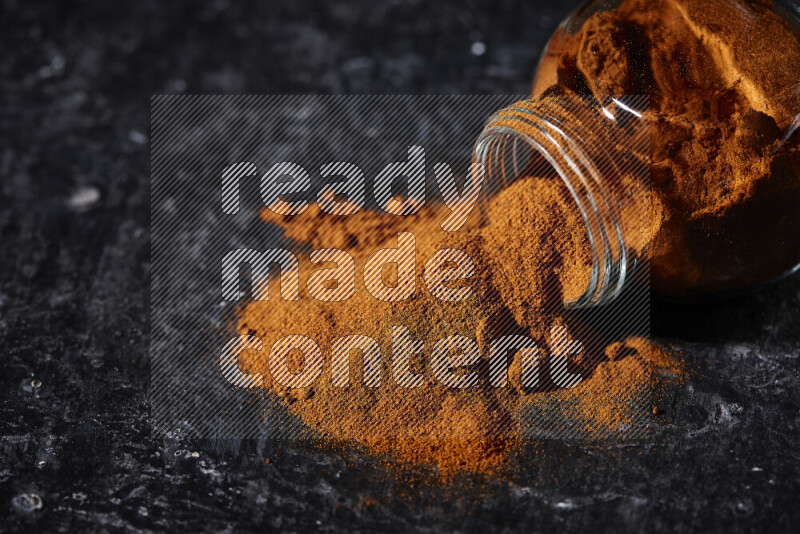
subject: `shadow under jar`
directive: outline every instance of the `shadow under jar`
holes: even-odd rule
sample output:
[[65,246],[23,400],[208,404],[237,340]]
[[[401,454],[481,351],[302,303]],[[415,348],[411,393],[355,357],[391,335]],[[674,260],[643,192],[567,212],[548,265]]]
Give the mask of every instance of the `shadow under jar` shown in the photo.
[[497,112],[488,121],[475,146],[475,160],[484,164],[490,196],[523,176],[540,176],[562,181],[583,217],[592,259],[592,275],[584,293],[566,304],[583,308],[615,299],[643,263],[649,265],[650,288],[662,296],[686,299],[725,294],[772,280],[797,269],[800,262],[800,101],[800,7],[787,3],[738,0],[624,0],[586,2],[561,24],[547,46],[534,79],[531,97]]

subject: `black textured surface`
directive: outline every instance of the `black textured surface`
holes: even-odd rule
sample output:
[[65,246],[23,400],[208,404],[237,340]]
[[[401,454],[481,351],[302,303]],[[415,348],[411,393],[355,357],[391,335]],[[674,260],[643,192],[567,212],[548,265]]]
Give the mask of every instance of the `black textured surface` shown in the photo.
[[[152,439],[147,421],[149,229],[147,137],[151,93],[525,93],[542,43],[571,6],[547,2],[472,1],[468,2],[266,2],[246,7],[237,2],[57,2],[37,4],[4,0],[0,20],[0,139],[0,355],[2,359],[0,406],[0,514],[3,530],[237,530],[261,526],[300,532],[308,529],[542,531],[580,530],[709,531],[789,530],[798,519],[798,353],[800,349],[800,278],[795,277],[735,301],[699,306],[653,304],[653,332],[685,348],[699,375],[675,406],[677,421],[651,442],[610,449],[578,447],[554,443],[521,452],[500,478],[463,475],[445,485],[431,483],[428,468],[387,472],[373,457],[354,449],[333,452],[261,442],[177,442]],[[485,55],[473,55],[471,45],[479,40],[487,45]]]

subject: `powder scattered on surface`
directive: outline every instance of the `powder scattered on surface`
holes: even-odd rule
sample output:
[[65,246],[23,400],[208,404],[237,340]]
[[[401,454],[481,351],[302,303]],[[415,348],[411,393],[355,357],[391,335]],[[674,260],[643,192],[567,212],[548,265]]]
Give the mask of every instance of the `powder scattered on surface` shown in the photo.
[[[345,246],[356,262],[356,295],[342,302],[325,303],[309,297],[302,287],[300,301],[252,301],[240,310],[239,333],[258,336],[267,349],[283,336],[300,333],[316,341],[324,355],[323,374],[310,388],[288,389],[269,378],[268,351],[246,351],[240,355],[240,367],[247,373],[260,372],[266,379],[263,386],[282,399],[288,410],[325,439],[363,443],[376,453],[387,453],[405,461],[435,464],[444,472],[463,469],[485,471],[501,465],[519,439],[521,408],[533,397],[551,395],[555,387],[543,377],[541,386],[529,391],[514,385],[514,362],[510,362],[510,385],[496,388],[488,383],[488,342],[504,335],[524,333],[535,339],[545,354],[550,343],[549,328],[564,323],[562,291],[576,291],[586,278],[588,269],[580,218],[572,214],[562,186],[550,179],[528,178],[520,180],[493,201],[489,210],[490,224],[478,228],[477,221],[464,231],[449,235],[438,226],[443,211],[438,207],[423,208],[417,216],[400,218],[367,212],[360,216],[334,217],[321,213],[316,206],[293,218],[279,217],[265,209],[262,218],[283,228],[299,245],[324,246],[326,241]],[[403,230],[414,233],[418,247],[416,293],[406,301],[389,303],[375,299],[363,286],[363,263],[376,248],[396,245],[396,232]],[[482,359],[472,367],[482,379],[479,385],[462,389],[449,388],[436,381],[427,360],[436,341],[456,333],[476,340]],[[463,302],[445,302],[431,295],[422,281],[425,262],[435,252],[446,247],[466,251],[476,264],[476,275],[462,283],[473,288],[473,296]],[[331,347],[335,338],[359,333],[376,339],[381,351],[381,386],[373,389],[364,384],[362,353],[354,352],[350,362],[350,380],[347,388],[335,387],[331,379]],[[404,388],[391,380],[392,325],[406,326],[413,337],[424,342],[425,351],[411,366],[427,378],[422,388]],[[611,379],[620,382],[613,391],[622,391],[634,380],[645,380],[642,369],[623,360],[619,373],[604,372],[602,380]],[[591,406],[612,395],[607,384],[594,388],[587,385],[573,410],[591,412]],[[590,379],[598,363],[609,359],[600,353],[574,355],[571,369]],[[544,291],[535,278],[546,281],[554,296],[549,302],[536,294]],[[540,252],[525,256],[526,243],[541,238]],[[522,268],[516,273],[499,268],[503,257]],[[301,273],[307,273],[313,268],[307,257],[299,252]],[[302,371],[303,363],[300,351],[289,370]],[[553,227],[564,229],[547,237]],[[597,424],[591,418],[582,423]],[[541,363],[546,370],[546,356]]]

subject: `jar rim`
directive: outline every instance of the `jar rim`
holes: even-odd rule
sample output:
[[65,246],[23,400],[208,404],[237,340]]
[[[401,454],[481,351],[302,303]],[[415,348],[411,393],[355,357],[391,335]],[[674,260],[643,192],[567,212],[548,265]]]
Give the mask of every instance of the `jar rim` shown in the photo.
[[[547,116],[557,109],[543,101],[546,97],[522,101],[497,112],[490,117],[475,145],[472,159],[483,164],[486,174],[487,194],[491,194],[508,186],[525,172],[526,167],[518,162],[517,148],[520,140],[530,148],[533,157],[538,156],[559,176],[581,214],[591,250],[592,262],[592,274],[586,289],[579,297],[564,303],[567,308],[587,308],[612,301],[621,293],[626,280],[636,261],[628,253],[618,215],[604,188],[601,175],[591,155],[582,145],[580,139],[571,139],[563,126],[569,123],[568,116],[560,117],[558,124]],[[509,140],[513,140],[511,160],[514,175],[509,179],[506,150]]]

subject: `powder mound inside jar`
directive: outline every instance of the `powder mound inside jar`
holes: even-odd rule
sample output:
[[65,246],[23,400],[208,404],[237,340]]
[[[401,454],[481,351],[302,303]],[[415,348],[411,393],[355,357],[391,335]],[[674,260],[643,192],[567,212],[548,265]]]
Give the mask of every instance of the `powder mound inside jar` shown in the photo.
[[592,268],[591,250],[581,215],[564,186],[554,179],[523,177],[513,183],[492,200],[489,210],[489,224],[484,230],[487,252],[493,269],[500,274],[495,282],[504,302],[520,325],[537,330],[550,326],[541,322],[560,308],[563,302],[575,300],[583,294],[589,284]]

